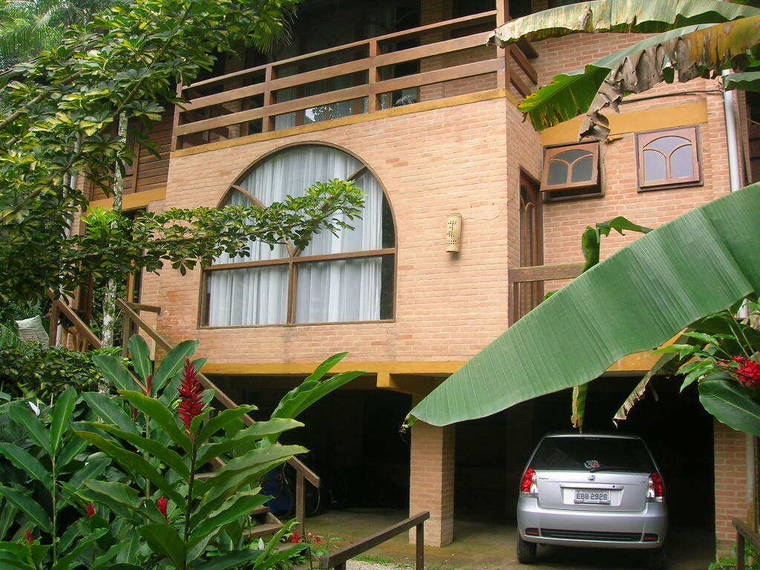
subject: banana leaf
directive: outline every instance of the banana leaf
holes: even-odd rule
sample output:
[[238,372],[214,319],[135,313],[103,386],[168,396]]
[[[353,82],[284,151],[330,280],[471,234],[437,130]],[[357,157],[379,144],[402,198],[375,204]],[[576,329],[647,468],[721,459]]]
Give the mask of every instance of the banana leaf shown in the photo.
[[679,81],[685,82],[697,77],[705,77],[718,74],[723,68],[740,67],[751,59],[750,51],[760,43],[760,15],[720,24],[702,24],[675,29],[649,38],[630,47],[606,56],[582,70],[556,76],[550,84],[538,90],[522,101],[518,109],[527,114],[536,129],[541,130],[573,118],[585,112],[587,116],[579,136],[602,139],[608,134],[608,121],[603,113],[607,108],[617,111],[624,95],[645,91],[664,81],[672,82],[677,75]]
[[496,29],[490,41],[503,46],[523,38],[534,41],[581,32],[625,32],[656,33],[686,26],[709,23],[717,23],[760,14],[760,9],[716,0],[599,0],[588,2],[583,2],[542,11],[511,21]]
[[760,291],[760,234],[757,229],[760,218],[760,184],[755,184],[695,209],[652,231],[587,271],[532,310],[427,396],[409,413],[408,425],[417,420],[439,426],[490,415],[530,399],[585,383],[600,376],[609,366],[624,356],[659,346],[699,318],[721,310],[751,293]]
[[756,92],[760,92],[760,71],[746,71],[748,72],[734,73],[727,74],[724,78],[724,86],[726,90],[740,89],[741,90]]

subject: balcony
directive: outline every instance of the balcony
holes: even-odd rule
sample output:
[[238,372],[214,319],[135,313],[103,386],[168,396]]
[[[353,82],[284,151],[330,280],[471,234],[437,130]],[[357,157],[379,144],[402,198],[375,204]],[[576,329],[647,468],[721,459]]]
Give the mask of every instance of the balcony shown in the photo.
[[178,93],[189,101],[175,110],[172,150],[257,134],[299,127],[313,123],[372,113],[406,105],[497,89],[512,93],[517,97],[528,95],[536,85],[537,75],[529,59],[537,55],[529,44],[515,45],[506,50],[486,45],[486,41],[497,22],[497,11],[493,10],[404,30],[230,73],[178,88]]

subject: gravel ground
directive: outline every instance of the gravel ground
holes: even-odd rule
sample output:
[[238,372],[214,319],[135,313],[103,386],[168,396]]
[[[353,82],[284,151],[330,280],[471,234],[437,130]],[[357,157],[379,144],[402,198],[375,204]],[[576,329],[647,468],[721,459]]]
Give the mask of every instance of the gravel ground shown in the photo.
[[351,560],[347,564],[347,570],[392,570],[398,568],[404,568],[400,566],[388,565],[375,563],[356,561]]

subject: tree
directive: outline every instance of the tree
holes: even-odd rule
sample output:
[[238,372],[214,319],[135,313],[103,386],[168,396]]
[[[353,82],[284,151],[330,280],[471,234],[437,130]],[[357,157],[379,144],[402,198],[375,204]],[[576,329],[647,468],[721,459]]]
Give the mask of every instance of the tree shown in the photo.
[[304,246],[317,231],[336,231],[348,226],[361,207],[361,192],[351,183],[335,181],[304,190],[303,195],[266,208],[172,210],[139,218],[132,224],[116,212],[110,217],[96,214],[88,218],[90,232],[83,236],[69,235],[70,222],[87,201],[77,182],[84,176],[110,193],[113,189],[113,171],[120,175],[132,159],[118,124],[157,121],[166,106],[179,103],[173,89],[177,82],[189,82],[201,69],[210,69],[216,54],[244,41],[268,47],[298,2],[294,0],[136,0],[130,6],[116,6],[82,27],[72,26],[57,47],[38,56],[34,61],[19,65],[5,77],[4,100],[9,112],[0,122],[0,300],[40,298],[49,289],[68,291],[91,276],[103,282],[139,269],[157,271],[166,263],[183,272],[223,252],[243,253],[250,238],[273,244],[291,240]]
[[0,68],[4,68],[31,58],[41,51],[55,47],[67,28],[77,24],[81,25],[91,21],[94,14],[109,7],[119,0],[9,0],[0,9]]
[[[650,233],[582,275],[534,309],[410,411],[409,423],[419,419],[437,426],[485,416],[531,398],[590,382],[622,356],[659,346],[687,326],[710,314],[724,311],[738,301],[760,293],[760,265],[751,254],[760,244],[754,229],[760,212],[760,185],[755,185],[696,209]],[[666,0],[662,2],[599,0],[548,10],[509,22],[497,30],[493,39],[504,46],[523,37],[539,39],[577,32],[606,31],[663,32],[628,49],[606,57],[580,71],[557,76],[552,83],[525,99],[520,106],[538,130],[588,112],[581,136],[606,137],[605,109],[615,108],[625,93],[644,91],[660,81],[687,80],[753,64],[760,37],[760,11],[750,7],[710,1]],[[705,407],[728,425],[738,425],[723,412],[737,402]],[[746,392],[744,402],[750,416],[757,406]],[[740,76],[728,75],[726,87],[737,86]],[[760,419],[755,428],[760,434]]]

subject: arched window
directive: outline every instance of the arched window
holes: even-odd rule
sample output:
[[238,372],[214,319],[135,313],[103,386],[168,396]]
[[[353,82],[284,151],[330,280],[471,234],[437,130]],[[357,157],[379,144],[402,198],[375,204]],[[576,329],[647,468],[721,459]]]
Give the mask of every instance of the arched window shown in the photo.
[[380,184],[366,166],[349,154],[333,147],[317,145],[305,145],[282,150],[256,165],[232,187],[222,204],[246,205],[256,203],[266,206],[289,195],[299,195],[316,182],[338,178],[354,180],[364,192],[365,205],[361,217],[350,222],[355,229],[334,235],[329,232],[318,233],[303,251],[281,244],[273,249],[259,242],[251,242],[249,256],[232,258],[226,255],[221,256],[205,272],[204,309],[203,325],[218,327],[386,320],[393,317],[395,250],[395,232],[391,211]]
[[659,132],[643,133],[638,134],[639,172],[639,186],[643,190],[677,186],[693,185],[701,180],[701,176],[698,158],[696,127],[688,127]]
[[594,142],[570,146],[547,148],[544,153],[544,169],[541,190],[547,192],[551,196],[559,191],[589,189],[599,187],[599,145]]

